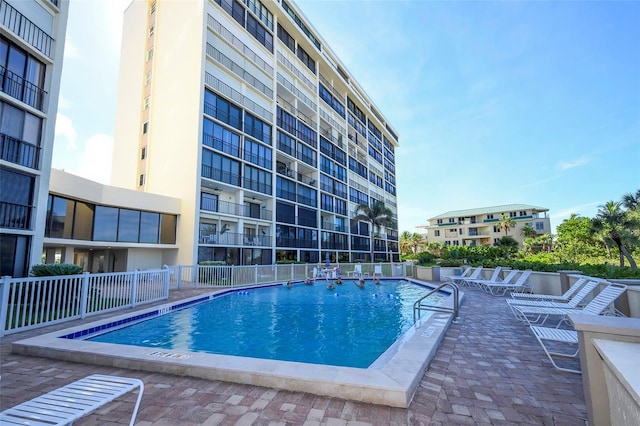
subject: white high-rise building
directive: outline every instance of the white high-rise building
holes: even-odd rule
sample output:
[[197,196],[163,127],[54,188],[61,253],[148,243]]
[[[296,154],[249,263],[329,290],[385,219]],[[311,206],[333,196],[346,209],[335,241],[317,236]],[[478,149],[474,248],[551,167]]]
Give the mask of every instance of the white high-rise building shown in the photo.
[[50,171],[53,151],[53,144],[69,5],[68,0],[0,0],[0,276],[27,276],[30,265],[41,262]]
[[374,261],[398,259],[398,230],[384,228],[372,234],[369,223],[352,221],[357,206],[381,201],[397,216],[395,156],[399,135],[292,1],[226,0],[136,0],[125,10],[119,80],[112,178],[112,185],[179,198],[182,206],[177,226],[176,259],[167,259],[170,263],[191,264],[204,261],[220,261],[234,265],[269,264],[277,261],[330,262],[371,261],[371,238],[374,234]]

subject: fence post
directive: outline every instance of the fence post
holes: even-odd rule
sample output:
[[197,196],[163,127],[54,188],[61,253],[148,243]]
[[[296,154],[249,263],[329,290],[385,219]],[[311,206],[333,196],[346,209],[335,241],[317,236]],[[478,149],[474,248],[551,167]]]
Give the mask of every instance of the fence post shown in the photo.
[[83,319],[86,317],[87,311],[88,293],[89,295],[89,272],[84,272],[83,274],[81,287],[80,308],[80,318]]
[[138,271],[137,269],[133,271],[133,280],[131,284],[131,308],[135,308],[136,304],[137,288],[138,275]]
[[5,336],[5,330],[7,326],[7,315],[9,298],[10,282],[11,276],[3,276],[0,285],[1,285],[0,302],[0,337]]
[[173,270],[168,265],[164,265],[163,268],[164,272],[163,270],[164,276],[163,274],[164,294],[166,299],[170,298],[169,297],[170,281],[170,277]]
[[254,280],[257,285],[258,283],[258,265],[256,265],[258,264],[254,265]]

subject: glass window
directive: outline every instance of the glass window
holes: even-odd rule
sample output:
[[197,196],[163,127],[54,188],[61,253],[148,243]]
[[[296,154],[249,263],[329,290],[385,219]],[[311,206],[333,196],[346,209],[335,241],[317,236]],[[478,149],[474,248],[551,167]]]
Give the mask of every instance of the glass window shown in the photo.
[[304,226],[313,227],[317,227],[317,223],[316,210],[304,208],[305,207],[298,207],[298,224]]
[[210,211],[214,212],[218,211],[218,196],[214,194],[202,193],[201,196],[201,207],[200,205],[201,210]]
[[24,130],[23,135],[21,139],[32,144],[38,146],[40,145],[40,135],[41,129],[42,119],[31,114],[25,111],[24,124]]
[[71,238],[72,234],[73,212],[74,203],[64,198],[58,197],[51,197],[52,200],[49,211],[50,217],[50,226],[49,237],[54,238]]
[[295,209],[294,205],[286,203],[280,202],[278,201],[276,204],[276,221],[281,222],[294,224],[296,220],[295,213]]
[[176,244],[176,220],[177,220],[175,215],[162,214],[161,218],[160,243],[163,244]]
[[96,206],[95,212],[94,231],[94,241],[117,241],[118,219],[118,210],[117,208],[102,206]]
[[140,217],[140,234],[139,243],[151,243],[155,244],[159,242],[160,220],[160,214],[156,213],[148,212],[141,212]]
[[73,223],[73,239],[88,240],[92,239],[94,212],[94,205],[79,201],[75,201],[75,211]]
[[23,121],[24,115],[23,111],[4,102],[2,105],[2,119],[0,123],[0,132],[8,136],[21,140],[24,126]]
[[140,211],[124,209],[120,209],[119,215],[118,234],[117,240],[120,242],[138,242],[139,236],[140,215]]

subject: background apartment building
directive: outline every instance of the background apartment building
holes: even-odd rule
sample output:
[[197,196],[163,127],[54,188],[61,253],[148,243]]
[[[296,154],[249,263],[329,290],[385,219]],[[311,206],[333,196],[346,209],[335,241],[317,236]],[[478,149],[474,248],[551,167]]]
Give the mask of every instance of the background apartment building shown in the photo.
[[[381,201],[397,215],[394,149],[398,146],[398,135],[292,1],[227,0],[135,1],[125,10],[118,93],[112,185],[174,197],[181,200],[181,213],[178,221],[176,258],[165,262],[185,264],[213,260],[234,264],[270,264],[276,261],[331,262],[366,261],[370,259],[370,225],[352,221],[357,205]],[[398,229],[384,229],[374,240],[375,260],[398,259]]]
[[53,147],[53,143],[69,4],[67,0],[0,0],[0,276],[9,275],[17,277],[26,276],[31,264],[39,263],[42,255],[45,218]]
[[513,204],[509,205],[495,206],[453,211],[447,212],[429,219],[427,225],[417,227],[420,233],[426,231],[427,242],[441,242],[446,245],[461,246],[492,245],[498,240],[505,235],[499,224],[503,214],[513,218],[516,226],[509,230],[508,235],[514,238],[522,246],[524,238],[521,234],[523,227],[528,225],[540,235],[551,232],[550,220],[547,215],[548,209],[524,204]]

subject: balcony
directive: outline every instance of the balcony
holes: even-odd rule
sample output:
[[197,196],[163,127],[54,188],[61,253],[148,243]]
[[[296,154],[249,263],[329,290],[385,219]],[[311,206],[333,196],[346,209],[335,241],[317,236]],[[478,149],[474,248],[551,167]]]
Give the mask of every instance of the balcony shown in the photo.
[[321,224],[321,228],[322,230],[326,230],[340,232],[347,232],[346,226],[344,225],[337,225],[333,223],[327,222],[322,222]]
[[276,246],[279,248],[310,248],[317,249],[317,240],[310,240],[294,238],[280,237],[276,239]]
[[210,166],[203,164],[202,167],[202,176],[213,180],[230,184],[237,186],[240,186],[240,176],[236,174],[232,173]]
[[[20,37],[33,47],[48,57],[52,59],[51,52],[53,42],[53,38],[28,19],[4,0],[0,0],[0,16],[2,24]],[[53,1],[49,0],[53,3],[57,5],[57,0]]]
[[241,233],[225,232],[223,233],[201,233],[199,237],[199,244],[210,245],[241,246],[254,246],[271,247],[271,235],[250,235]]
[[0,66],[0,90],[8,95],[25,103],[30,106],[35,108],[45,113],[45,101],[47,93],[46,91],[34,84],[26,80],[21,76],[12,72],[4,67]]
[[39,161],[40,147],[36,146],[32,144],[9,136],[4,134],[0,133],[0,159],[16,164],[34,169],[38,169]]
[[240,204],[217,200],[211,199],[204,199],[200,207],[203,211],[220,213],[257,219],[271,221],[272,217],[272,211],[262,208],[258,209],[248,206]]
[[0,202],[0,228],[16,229],[21,230],[31,230],[31,220],[30,220],[33,208],[32,206],[22,205],[4,202]]

